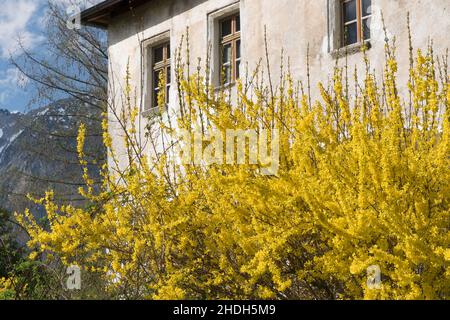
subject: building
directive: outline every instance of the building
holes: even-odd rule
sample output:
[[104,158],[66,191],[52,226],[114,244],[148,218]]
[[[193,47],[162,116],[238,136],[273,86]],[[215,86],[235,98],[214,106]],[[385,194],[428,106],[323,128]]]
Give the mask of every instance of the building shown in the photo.
[[[232,85],[246,63],[250,69],[255,68],[261,58],[265,58],[265,30],[267,30],[268,57],[272,68],[272,79],[279,79],[281,52],[290,59],[291,70],[295,79],[305,80],[308,47],[313,88],[317,82],[328,78],[338,58],[345,55],[350,66],[361,65],[362,59],[360,49],[364,40],[369,45],[368,55],[374,68],[381,71],[383,67],[385,34],[383,30],[382,13],[384,17],[388,37],[396,39],[398,61],[402,65],[409,65],[409,47],[407,29],[407,13],[410,12],[414,47],[425,48],[431,38],[442,52],[449,46],[450,20],[450,0],[226,0],[107,0],[82,12],[82,20],[85,24],[107,29],[109,37],[110,82],[116,85],[110,89],[111,100],[119,99],[128,63],[130,67],[132,84],[140,100],[142,120],[154,108],[158,77],[161,72],[166,73],[173,80],[173,53],[189,26],[190,44],[190,55],[195,65],[198,57],[205,61],[207,51],[211,48],[211,79],[217,87],[224,82]],[[176,100],[176,90],[168,85],[169,103]],[[400,83],[406,86],[408,75],[406,69],[399,74]],[[221,79],[222,69],[226,70],[225,78]]]

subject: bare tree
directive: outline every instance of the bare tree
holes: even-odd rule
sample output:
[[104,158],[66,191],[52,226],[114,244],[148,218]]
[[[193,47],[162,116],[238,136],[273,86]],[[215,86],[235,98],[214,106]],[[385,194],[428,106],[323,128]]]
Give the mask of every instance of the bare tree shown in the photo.
[[106,159],[105,151],[101,141],[102,132],[101,123],[107,107],[107,41],[106,34],[103,30],[87,27],[70,29],[67,25],[69,18],[66,11],[67,3],[63,4],[49,0],[47,4],[44,35],[44,41],[37,50],[29,50],[19,41],[21,52],[19,56],[11,58],[11,62],[29,81],[29,85],[34,95],[28,106],[41,107],[40,111],[32,111],[21,119],[23,128],[27,133],[27,137],[22,139],[20,147],[27,155],[34,168],[37,164],[48,169],[37,171],[25,166],[11,165],[7,168],[11,176],[20,177],[24,186],[18,190],[8,187],[0,192],[14,198],[13,202],[20,202],[27,193],[39,195],[47,189],[55,189],[61,201],[77,201],[77,189],[82,183],[82,170],[77,160],[76,141],[77,131],[80,123],[84,123],[88,130],[87,152],[92,170],[97,170]]

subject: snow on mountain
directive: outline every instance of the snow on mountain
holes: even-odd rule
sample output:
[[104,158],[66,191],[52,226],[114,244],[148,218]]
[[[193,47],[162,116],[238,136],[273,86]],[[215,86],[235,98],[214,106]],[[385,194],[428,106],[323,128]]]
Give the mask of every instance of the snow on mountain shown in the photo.
[[[81,121],[85,122],[91,132],[100,133],[100,122],[95,121],[98,112],[72,99],[66,99],[42,108],[33,110],[27,113],[12,113],[6,110],[0,110],[0,207],[14,211],[21,211],[32,205],[26,198],[27,193],[41,195],[46,191],[52,189],[58,194],[63,194],[67,202],[78,197],[78,183],[82,183],[82,170],[79,165],[76,150],[76,139],[77,131]],[[101,134],[88,139],[86,147],[94,154],[102,155],[103,149],[101,142]],[[98,168],[92,168],[94,175]]]

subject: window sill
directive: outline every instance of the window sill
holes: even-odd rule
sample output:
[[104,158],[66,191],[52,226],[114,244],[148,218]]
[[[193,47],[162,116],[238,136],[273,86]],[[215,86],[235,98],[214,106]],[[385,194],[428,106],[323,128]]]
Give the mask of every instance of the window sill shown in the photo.
[[[141,116],[145,118],[153,118],[161,115],[160,108],[158,107],[152,107],[150,108],[145,110],[141,112]],[[167,104],[166,106],[166,110],[168,108]]]
[[363,43],[364,42],[357,43],[350,45],[334,50],[330,53],[333,58],[337,59],[351,55],[361,52],[363,48],[364,43],[366,47],[366,50],[369,50],[372,46],[370,41],[366,41]]
[[225,85],[221,85],[217,86],[214,88],[215,92],[223,91],[226,90],[230,90],[236,86],[236,82],[232,82],[230,83]]

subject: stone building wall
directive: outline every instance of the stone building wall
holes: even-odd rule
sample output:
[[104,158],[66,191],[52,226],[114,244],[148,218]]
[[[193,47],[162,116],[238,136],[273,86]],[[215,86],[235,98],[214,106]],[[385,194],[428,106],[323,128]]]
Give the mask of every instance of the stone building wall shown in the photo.
[[[164,37],[169,33],[172,51],[176,48],[189,26],[190,52],[193,70],[195,70],[198,56],[205,60],[208,44],[215,41],[213,20],[238,8],[241,16],[241,31],[243,64],[248,63],[249,68],[253,70],[261,58],[265,58],[264,33],[264,26],[267,30],[269,54],[273,80],[279,79],[281,49],[289,59],[294,80],[306,80],[306,65],[307,49],[309,45],[313,95],[316,94],[317,81],[327,81],[336,63],[336,52],[339,29],[337,4],[340,0],[240,0],[157,0],[138,7],[134,12],[115,17],[111,22],[109,29],[110,85],[111,98],[119,104],[128,60],[131,73],[132,85],[141,104],[142,112],[146,107],[146,89],[147,67],[145,45],[158,40],[158,34]],[[372,0],[371,39],[368,55],[374,68],[382,72],[384,59],[384,33],[382,29],[381,10],[383,13],[388,35],[396,38],[398,60],[400,65],[408,66],[407,12],[410,12],[414,46],[425,48],[431,38],[434,41],[436,52],[443,54],[449,46],[450,22],[450,0]],[[352,71],[357,64],[362,70],[362,55],[357,49],[346,58]],[[408,77],[407,70],[401,70],[399,77],[404,89]],[[147,124],[143,116],[138,123],[142,128]],[[171,101],[175,101],[176,89],[171,89]],[[217,63],[214,63],[212,73],[218,74]],[[120,150],[120,141],[116,144]]]

